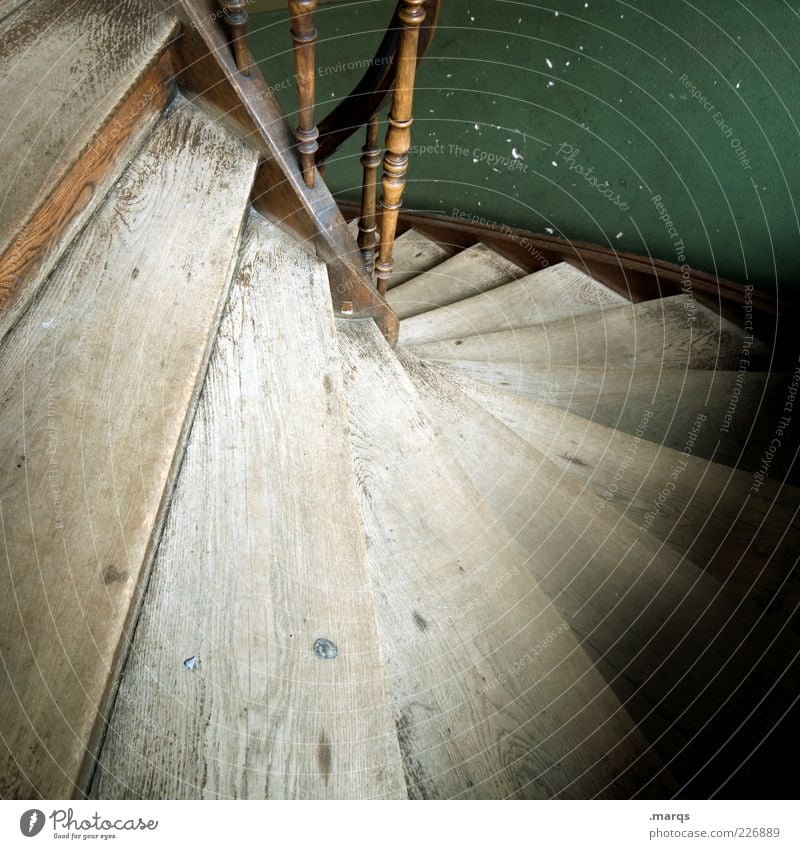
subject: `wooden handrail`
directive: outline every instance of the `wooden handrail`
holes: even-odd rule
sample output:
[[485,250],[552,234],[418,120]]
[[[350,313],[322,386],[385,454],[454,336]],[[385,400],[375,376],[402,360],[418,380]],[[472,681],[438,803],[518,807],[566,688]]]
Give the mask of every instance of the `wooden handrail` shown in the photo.
[[[369,67],[351,93],[342,101],[318,124],[319,134],[319,144],[316,154],[317,164],[323,162],[335,152],[347,138],[367,123],[379,109],[392,90],[396,76],[396,58],[404,28],[400,18],[401,0],[396,8],[389,26]],[[416,60],[417,65],[426,52],[434,35],[439,15],[441,0],[424,0],[422,6],[424,13],[424,26],[420,28]]]

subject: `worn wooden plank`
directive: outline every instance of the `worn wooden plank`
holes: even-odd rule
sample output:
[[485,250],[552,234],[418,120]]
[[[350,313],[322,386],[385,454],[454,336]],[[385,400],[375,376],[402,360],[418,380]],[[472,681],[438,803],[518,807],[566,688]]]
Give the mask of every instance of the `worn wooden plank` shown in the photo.
[[145,0],[126,0],[111,7],[103,0],[89,0],[66,8],[55,0],[35,0],[10,17],[0,29],[0,65],[4,70],[0,92],[0,110],[7,122],[0,136],[0,185],[4,186],[0,208],[0,334],[4,333],[22,312],[70,239],[81,229],[134,152],[171,94],[169,65],[151,69],[176,33],[176,19]]
[[623,297],[567,263],[562,262],[491,290],[441,308],[407,318],[401,326],[400,344],[410,346],[542,324],[628,303]]
[[[347,416],[325,267],[256,213],[250,219],[233,288],[213,355],[116,706],[110,723],[93,792],[98,797],[203,798],[385,798],[406,795],[376,618],[347,430]],[[334,659],[319,659],[313,646],[319,638],[333,641],[339,652]],[[190,672],[183,661],[196,656],[197,668]]]
[[555,464],[579,480],[597,498],[595,509],[619,511],[657,538],[666,541],[719,578],[749,592],[756,603],[792,611],[800,601],[800,590],[794,568],[800,543],[797,515],[800,508],[800,489],[768,480],[753,492],[754,475],[647,441],[648,419],[639,435],[622,433],[571,414],[562,409],[528,400],[479,383],[457,378],[458,387]]
[[0,796],[62,798],[79,793],[92,760],[133,606],[152,554],[152,543],[179,457],[181,444],[229,280],[235,248],[256,165],[256,155],[185,102],[177,102],[54,273],[41,295],[7,336],[0,355],[0,432],[0,504],[4,542],[0,597],[2,733]]
[[[596,658],[596,662],[689,795],[702,787],[714,791],[763,743],[763,729],[778,721],[796,694],[790,678],[761,703],[770,686],[791,666],[799,648],[792,615],[782,611],[767,612],[755,602],[747,586],[724,584],[620,514],[596,510],[596,499],[572,476],[556,466],[434,370],[402,351],[400,357],[431,414],[475,485],[528,556],[527,565],[558,610]],[[740,734],[738,726],[757,710],[761,723]],[[777,647],[772,646],[776,634],[781,636]],[[698,769],[705,774],[695,783]]]
[[0,21],[1,21],[8,17],[15,11],[30,1],[31,0],[0,0]]
[[479,243],[468,248],[440,263],[430,270],[418,275],[387,293],[387,301],[401,320],[418,314],[450,304],[497,287],[511,280],[524,276],[524,269],[484,245]]
[[[790,377],[758,372],[662,369],[644,366],[635,369],[578,367],[556,367],[545,371],[540,364],[480,362],[453,360],[446,364],[448,368],[508,392],[564,409],[581,417],[627,433],[635,433],[645,415],[649,416],[646,439],[679,451],[688,447],[692,454],[754,472],[761,468],[764,452],[769,449],[785,405]],[[797,425],[793,420],[781,436],[783,449],[773,453],[768,465],[768,478],[782,480],[794,464],[793,440]]]
[[[411,228],[395,239],[393,251],[394,270],[388,280],[387,289],[391,289],[429,270],[452,256],[457,252],[458,248],[452,246],[440,244],[421,233]],[[348,227],[354,238],[358,236],[358,219],[356,218],[349,222]]]
[[86,224],[137,152],[176,91],[169,54],[165,53],[142,77],[138,85],[121,101],[112,119],[102,127],[79,159],[16,235],[8,250],[0,258],[0,281],[11,281],[4,291],[4,307],[0,312],[0,339],[22,313],[52,271],[68,245]]
[[426,359],[444,361],[459,359],[489,362],[516,362],[536,364],[543,369],[560,366],[607,366],[631,368],[637,365],[670,368],[736,369],[744,359],[749,368],[755,368],[768,362],[769,348],[743,330],[685,296],[675,296],[659,300],[626,305],[531,326],[478,335],[470,335],[412,347],[414,353]]
[[578,797],[627,796],[654,780],[647,792],[657,796],[669,792],[670,780],[608,690],[575,638],[526,570],[521,554],[435,430],[419,398],[393,353],[368,323],[339,322],[356,464],[373,578],[379,601],[379,624],[389,667],[409,793],[418,798]]

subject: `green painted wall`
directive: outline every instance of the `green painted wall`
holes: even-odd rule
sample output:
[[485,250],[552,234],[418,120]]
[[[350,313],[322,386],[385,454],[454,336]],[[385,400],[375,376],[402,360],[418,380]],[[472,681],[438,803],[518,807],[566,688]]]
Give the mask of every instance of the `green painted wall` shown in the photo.
[[[439,30],[419,73],[407,207],[453,214],[456,209],[504,223],[676,261],[684,254],[689,265],[770,291],[798,292],[800,263],[798,202],[800,133],[800,0],[553,0],[539,4],[500,0],[444,0]],[[372,57],[395,0],[324,5],[318,13],[319,115],[351,89],[363,71],[352,63]],[[287,112],[296,110],[292,59],[285,12],[253,16],[250,36],[256,57]],[[338,197],[358,198],[360,132],[328,164],[328,183]]]

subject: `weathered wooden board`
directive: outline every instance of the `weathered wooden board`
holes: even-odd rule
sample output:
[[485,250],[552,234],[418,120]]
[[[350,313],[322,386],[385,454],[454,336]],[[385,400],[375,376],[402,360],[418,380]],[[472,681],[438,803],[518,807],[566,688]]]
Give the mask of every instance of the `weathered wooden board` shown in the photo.
[[537,325],[478,335],[470,335],[412,347],[414,354],[429,360],[451,361],[457,359],[488,362],[516,362],[536,364],[543,370],[560,366],[619,367],[632,368],[638,365],[665,368],[737,369],[744,359],[748,368],[756,368],[767,360],[768,348],[741,329],[685,296],[680,295],[669,298],[625,305]]
[[0,135],[0,185],[4,188],[0,206],[0,338],[20,315],[71,240],[91,216],[135,152],[173,92],[168,59],[157,60],[177,31],[174,16],[143,0],[125,0],[110,7],[104,0],[89,0],[66,7],[55,0],[34,0],[0,26],[0,63],[6,71],[0,86],[0,112],[7,123]]
[[[665,369],[643,366],[635,369],[576,367],[555,367],[547,371],[533,363],[492,363],[455,360],[447,363],[448,368],[520,396],[561,408],[589,420],[629,433],[635,433],[644,419],[648,420],[646,439],[680,451],[688,448],[693,455],[751,471],[758,470],[774,436],[786,400],[787,376],[753,372]],[[787,432],[783,450],[778,450],[770,460],[769,478],[782,480],[794,462],[792,449],[794,432]],[[726,431],[721,431],[729,414],[732,418]]]
[[70,248],[39,297],[5,339],[0,352],[0,491],[5,563],[0,573],[1,721],[0,796],[62,798],[81,791],[92,762],[108,691],[113,687],[140,581],[151,561],[153,541],[181,452],[180,448],[229,283],[241,224],[256,166],[254,154],[183,101],[177,101],[89,225]]
[[387,301],[401,320],[431,310],[447,305],[492,289],[514,279],[524,276],[525,270],[483,244],[476,244],[458,253],[427,271],[394,288],[387,293]]
[[628,303],[626,299],[571,265],[562,262],[491,290],[452,304],[405,319],[401,327],[400,343],[407,346],[416,345],[542,324]]
[[586,485],[597,498],[595,509],[620,512],[659,539],[667,541],[717,577],[747,592],[756,603],[792,611],[800,600],[795,564],[800,543],[797,515],[800,505],[800,489],[768,480],[753,492],[753,475],[647,441],[647,421],[638,436],[614,430],[539,402],[532,401],[456,376],[459,388],[549,459]]
[[[403,353],[400,357],[436,422],[476,486],[527,556],[527,565],[552,602],[597,660],[597,665],[636,718],[681,785],[689,789],[700,767],[707,768],[706,782],[717,785],[729,777],[763,741],[763,730],[779,720],[796,695],[791,679],[785,680],[765,699],[768,690],[792,663],[799,646],[791,618],[782,612],[767,613],[743,590],[724,585],[622,516],[596,509],[596,500],[574,477],[557,467],[431,368]],[[759,713],[762,724],[740,735],[735,746],[727,745],[753,710]],[[776,634],[781,634],[777,648],[772,645]]]
[[648,785],[645,794],[657,796],[670,792],[670,780],[606,687],[567,625],[531,578],[518,548],[469,480],[445,442],[437,434],[422,403],[391,350],[368,323],[339,322],[339,328],[356,462],[383,643],[389,667],[409,791],[414,798],[578,797],[627,796]]
[[[388,675],[379,640],[347,427],[347,416],[325,266],[255,213],[251,216],[227,310],[222,322],[118,698],[105,741],[93,792],[97,797],[206,798],[388,798],[406,795],[388,687]],[[339,652],[327,660],[314,654],[317,639],[331,640]],[[183,661],[196,656],[196,669],[188,670]]]

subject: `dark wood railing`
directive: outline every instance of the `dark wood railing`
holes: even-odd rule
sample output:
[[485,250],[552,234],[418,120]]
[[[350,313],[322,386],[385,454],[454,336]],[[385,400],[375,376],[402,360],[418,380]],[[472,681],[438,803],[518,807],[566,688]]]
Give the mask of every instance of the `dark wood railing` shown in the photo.
[[[438,18],[440,0],[399,0],[388,29],[369,67],[356,87],[317,127],[315,123],[315,49],[317,37],[315,22],[317,0],[288,0],[294,49],[298,98],[298,125],[295,132],[297,156],[304,183],[309,189],[315,186],[315,166],[320,165],[358,128],[367,125],[367,139],[362,151],[363,180],[358,242],[366,274],[373,278],[379,294],[384,296],[393,267],[392,253],[408,168],[413,118],[413,99],[416,69],[432,38]],[[245,40],[246,0],[221,3],[237,68],[247,76],[252,61]],[[378,143],[378,110],[389,95],[391,99],[383,160],[380,208],[377,212],[377,173],[381,153]]]

